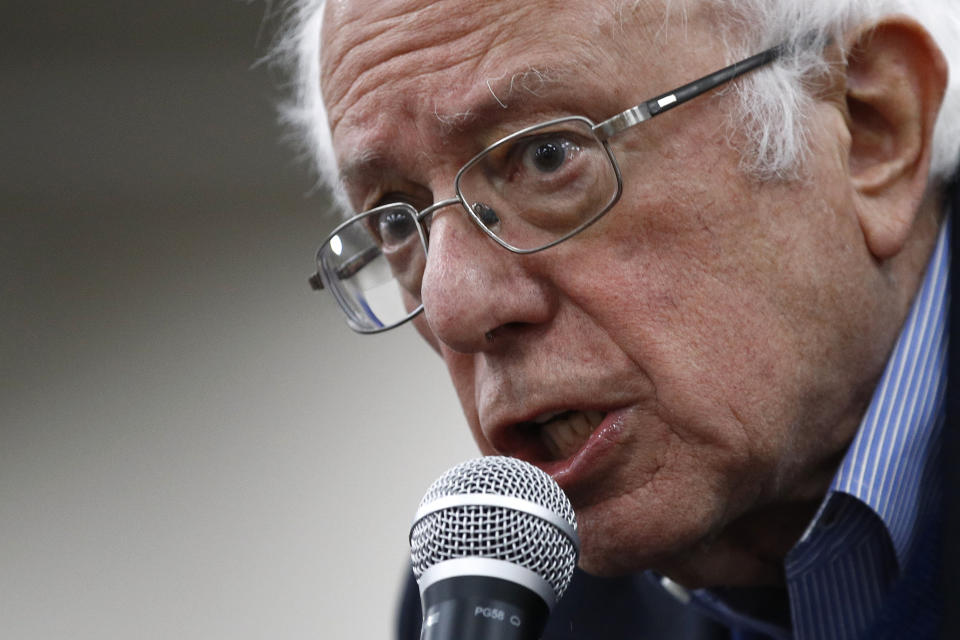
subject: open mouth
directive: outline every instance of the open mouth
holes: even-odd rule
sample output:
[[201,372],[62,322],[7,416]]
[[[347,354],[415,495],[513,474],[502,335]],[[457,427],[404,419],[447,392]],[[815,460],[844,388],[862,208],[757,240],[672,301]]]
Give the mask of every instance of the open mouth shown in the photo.
[[547,460],[556,461],[570,458],[582,448],[598,425],[602,422],[606,414],[601,411],[589,410],[585,411],[573,410],[543,413],[523,425],[528,433],[535,434],[538,439]]

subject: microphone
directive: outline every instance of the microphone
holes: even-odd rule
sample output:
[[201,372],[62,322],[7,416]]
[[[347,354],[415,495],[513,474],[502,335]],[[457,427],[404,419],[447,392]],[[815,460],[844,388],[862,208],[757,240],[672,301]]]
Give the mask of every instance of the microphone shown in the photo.
[[451,468],[430,486],[420,503],[410,530],[411,563],[420,591],[423,615],[421,640],[537,640],[545,627],[549,611],[569,585],[578,558],[579,542],[574,511],[566,495],[550,476],[533,465],[514,458],[493,456],[473,459]]

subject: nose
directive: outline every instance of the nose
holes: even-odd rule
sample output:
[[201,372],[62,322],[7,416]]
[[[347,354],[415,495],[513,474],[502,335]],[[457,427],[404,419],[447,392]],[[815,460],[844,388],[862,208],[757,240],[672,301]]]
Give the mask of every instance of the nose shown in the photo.
[[549,321],[555,312],[556,298],[547,276],[538,266],[544,265],[545,254],[517,255],[503,248],[472,223],[461,207],[451,207],[434,215],[430,229],[429,247],[421,289],[425,318],[434,336],[456,352],[476,352],[488,350],[494,342],[489,338],[518,334],[532,326]]

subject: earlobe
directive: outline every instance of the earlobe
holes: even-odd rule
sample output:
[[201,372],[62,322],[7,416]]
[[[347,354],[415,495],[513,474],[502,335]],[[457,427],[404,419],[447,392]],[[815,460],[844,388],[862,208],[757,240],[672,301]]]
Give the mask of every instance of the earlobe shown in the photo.
[[851,183],[857,198],[857,214],[869,250],[880,261],[897,255],[907,241],[926,191],[933,132],[946,84],[947,68],[940,50],[921,25],[908,18],[894,17],[875,24],[862,26],[848,36],[848,47],[846,104],[850,134],[849,167]]

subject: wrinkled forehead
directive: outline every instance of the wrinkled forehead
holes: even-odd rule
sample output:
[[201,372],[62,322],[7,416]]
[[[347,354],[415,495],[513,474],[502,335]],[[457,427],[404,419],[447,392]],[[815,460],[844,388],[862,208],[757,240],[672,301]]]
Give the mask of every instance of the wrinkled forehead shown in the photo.
[[[442,0],[341,0],[329,3],[324,22],[321,83],[331,122],[335,127],[346,111],[356,107],[369,92],[392,85],[399,87],[419,78],[446,77],[449,90],[447,96],[478,84],[490,84],[492,100],[498,90],[509,90],[524,70],[541,72],[540,82],[563,65],[564,52],[603,40],[610,21],[610,8],[603,2],[536,0],[529,2]],[[539,80],[530,74],[520,79],[528,84]]]
[[[328,1],[322,34],[321,87],[338,156],[371,154],[379,146],[395,148],[404,144],[422,149],[431,146],[428,138],[434,131],[436,145],[446,144],[444,138],[452,129],[472,127],[489,114],[506,119],[535,103],[552,105],[562,111],[606,117],[629,106],[631,89],[641,95],[655,85],[656,67],[667,67],[656,44],[669,29],[664,1],[626,2],[619,0],[531,0],[520,2],[489,0],[333,0]],[[614,68],[626,58],[637,73],[629,78]],[[690,12],[686,9],[675,12],[685,24]],[[402,121],[409,125],[399,132],[397,123]]]

